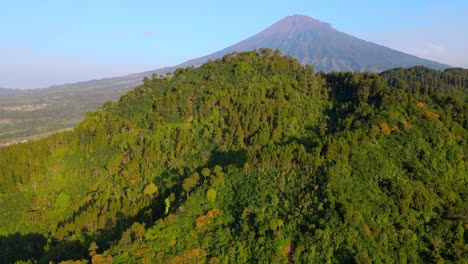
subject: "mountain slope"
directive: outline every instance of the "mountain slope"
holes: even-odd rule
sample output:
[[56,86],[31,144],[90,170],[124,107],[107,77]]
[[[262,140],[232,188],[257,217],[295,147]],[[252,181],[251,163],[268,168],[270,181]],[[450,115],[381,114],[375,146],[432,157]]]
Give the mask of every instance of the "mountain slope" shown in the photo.
[[296,58],[303,64],[308,64],[312,66],[318,71],[347,71],[370,72],[379,72],[393,68],[401,67],[422,66],[442,70],[448,68],[449,66],[407,54],[357,38],[334,29],[328,24],[306,16],[294,15],[283,19],[261,32],[232,46],[212,54],[183,63],[182,66],[198,66],[209,60],[220,58],[228,53],[246,51],[262,48],[278,49],[283,54]]
[[[72,131],[55,135],[39,141],[0,149],[0,259],[8,263],[21,259],[37,259],[41,262],[69,260],[91,260],[95,263],[207,263],[372,263],[389,263],[399,260],[412,263],[459,262],[466,258],[467,183],[468,121],[466,95],[457,91],[467,89],[461,84],[446,89],[415,89],[403,79],[424,82],[424,78],[408,70],[388,74],[388,79],[372,73],[334,73],[313,75],[313,69],[292,58],[280,56],[268,50],[233,54],[195,69],[191,68],[176,71],[173,77],[155,78],[127,93],[117,103],[106,103],[101,110],[88,114],[84,121]],[[441,84],[451,82],[446,76],[433,77]],[[459,76],[466,79],[468,72],[460,71]],[[397,83],[389,82],[390,78],[398,79]]]

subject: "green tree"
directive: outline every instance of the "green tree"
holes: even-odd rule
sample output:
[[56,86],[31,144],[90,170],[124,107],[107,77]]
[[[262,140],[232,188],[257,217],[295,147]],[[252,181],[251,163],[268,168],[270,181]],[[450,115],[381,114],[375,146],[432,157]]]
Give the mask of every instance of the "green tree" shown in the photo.
[[182,187],[183,189],[186,193],[187,197],[189,196],[189,192],[199,184],[200,178],[199,174],[196,172],[192,174],[187,178],[183,181]]
[[204,177],[206,182],[207,178],[211,175],[211,170],[208,168],[203,168],[201,172],[201,173]]
[[69,195],[64,192],[60,192],[55,201],[55,208],[58,212],[62,213],[66,211],[69,208],[70,204],[70,199]]
[[169,212],[171,203],[170,198],[165,198],[165,214],[167,215]]
[[90,258],[91,257],[92,257],[98,253],[96,252],[99,248],[99,247],[94,240],[93,242],[91,242],[88,248]]
[[207,200],[211,203],[215,203],[217,194],[216,190],[213,188],[209,188],[207,192],[206,191],[206,196]]
[[153,196],[158,194],[158,190],[157,186],[153,183],[149,183],[151,184],[148,184],[145,188],[143,192],[145,193],[143,194],[149,195],[147,196],[153,197]]

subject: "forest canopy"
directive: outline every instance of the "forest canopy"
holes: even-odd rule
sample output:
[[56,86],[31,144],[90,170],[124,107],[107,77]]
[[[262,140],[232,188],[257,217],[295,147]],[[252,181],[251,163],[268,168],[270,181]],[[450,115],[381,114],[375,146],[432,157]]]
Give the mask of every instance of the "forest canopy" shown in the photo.
[[7,263],[18,261],[40,262],[72,260],[93,263],[293,263],[326,263],[459,262],[468,258],[468,205],[467,201],[468,149],[468,70],[450,69],[443,72],[420,67],[390,70],[379,75],[370,73],[315,73],[314,69],[276,51],[262,49],[258,51],[230,54],[197,68],[185,68],[163,77],[155,76],[126,94],[117,103],[109,102],[87,116],[75,129],[33,142],[0,148],[0,259]]

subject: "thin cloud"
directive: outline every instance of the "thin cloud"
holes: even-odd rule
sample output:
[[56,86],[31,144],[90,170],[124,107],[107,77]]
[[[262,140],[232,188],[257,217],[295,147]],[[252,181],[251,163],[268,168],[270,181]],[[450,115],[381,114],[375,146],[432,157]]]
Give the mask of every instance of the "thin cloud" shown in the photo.
[[144,36],[150,36],[154,35],[154,31],[150,30],[145,30],[143,33]]
[[468,47],[463,43],[467,43],[468,39],[466,35],[460,33],[459,29],[455,27],[449,28],[437,25],[429,26],[409,26],[395,29],[390,31],[370,32],[361,35],[360,37],[373,42],[423,58],[447,64],[456,67],[465,66],[468,61]]
[[114,31],[109,33],[111,34],[109,35],[116,37],[126,37],[127,35],[127,33],[122,31]]
[[436,56],[442,57],[446,55],[447,51],[447,49],[441,45],[429,42],[427,42],[421,44],[421,48],[420,53],[424,55],[425,56],[429,56],[432,54]]
[[407,43],[406,46],[402,46],[400,49],[408,53],[415,55],[419,57],[437,61],[439,62],[443,62],[451,64],[453,63],[453,59],[450,58],[452,54],[450,52],[447,48],[440,44],[437,44],[433,42],[418,42],[414,41],[416,42]]

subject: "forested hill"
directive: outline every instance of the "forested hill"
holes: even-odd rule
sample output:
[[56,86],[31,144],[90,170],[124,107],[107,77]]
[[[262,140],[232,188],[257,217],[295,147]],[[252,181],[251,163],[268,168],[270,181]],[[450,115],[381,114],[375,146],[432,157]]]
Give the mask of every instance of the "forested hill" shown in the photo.
[[[413,92],[432,93],[436,92],[444,94],[457,95],[460,93],[464,95],[468,95],[468,70],[460,68],[452,68],[441,71],[434,70],[420,66],[416,66],[408,69],[400,68],[389,70],[381,73],[381,76],[387,79],[388,84],[392,86],[406,86]],[[461,100],[464,97],[460,97]]]
[[[127,93],[116,103],[106,103],[100,110],[87,114],[85,120],[72,131],[57,134],[32,143],[20,144],[0,149],[0,259],[6,263],[29,259],[41,262],[70,260],[97,263],[324,263],[460,262],[468,258],[467,236],[468,106],[466,93],[468,72],[460,69],[456,73],[464,82],[451,82],[447,72],[429,71],[423,68],[390,71],[380,75],[369,73],[315,73],[312,67],[302,65],[296,60],[264,48],[258,52],[231,54],[197,68],[180,69],[164,78],[145,79],[144,84]],[[432,87],[428,77],[443,85],[444,89]]]

